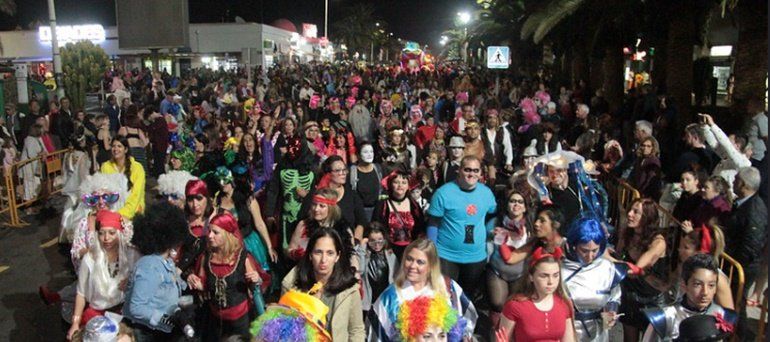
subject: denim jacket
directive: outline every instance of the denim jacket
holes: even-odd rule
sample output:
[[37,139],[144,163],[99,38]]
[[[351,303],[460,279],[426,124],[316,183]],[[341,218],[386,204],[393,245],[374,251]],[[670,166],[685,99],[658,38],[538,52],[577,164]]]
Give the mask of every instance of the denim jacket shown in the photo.
[[159,330],[167,333],[172,331],[172,327],[161,322],[161,318],[165,315],[171,315],[178,306],[179,299],[182,291],[187,285],[178,273],[174,262],[170,259],[164,259],[160,255],[155,254],[142,257],[137,262],[133,274],[128,283],[125,294],[126,298],[123,308],[123,315],[133,322],[141,324],[155,330]]

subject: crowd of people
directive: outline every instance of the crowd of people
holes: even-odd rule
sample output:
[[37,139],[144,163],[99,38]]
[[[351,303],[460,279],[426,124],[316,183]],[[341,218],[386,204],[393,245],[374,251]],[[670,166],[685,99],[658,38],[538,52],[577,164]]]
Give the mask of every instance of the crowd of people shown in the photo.
[[[181,77],[145,70],[110,70],[104,76],[105,89],[112,90],[102,114],[72,108],[67,97],[49,102],[45,111],[34,99],[27,114],[8,104],[0,129],[6,170],[13,162],[72,147],[66,158],[61,243],[69,243],[77,281],[62,289],[39,288],[42,299],[49,304],[60,303],[71,341],[108,336],[138,341],[156,341],[183,336],[197,340],[420,341],[609,341],[611,328],[620,322],[625,341],[691,340],[708,332],[713,341],[732,334],[747,335],[745,307],[758,305],[767,282],[765,162],[768,121],[761,98],[747,101],[745,128],[724,132],[709,114],[700,114],[695,123],[681,122],[672,98],[648,85],[630,91],[619,108],[612,111],[600,88],[591,92],[583,82],[560,87],[541,73],[531,77],[505,75],[495,87],[495,75],[483,69],[445,63],[416,73],[387,65],[362,67],[341,63],[280,66],[254,72],[254,84],[244,71],[191,70]],[[608,208],[617,206],[604,185],[625,181],[641,193],[626,212],[615,218]],[[733,296],[737,287],[717,265],[725,252],[745,269],[744,299]],[[26,200],[39,195],[45,180],[36,164],[19,170]]]

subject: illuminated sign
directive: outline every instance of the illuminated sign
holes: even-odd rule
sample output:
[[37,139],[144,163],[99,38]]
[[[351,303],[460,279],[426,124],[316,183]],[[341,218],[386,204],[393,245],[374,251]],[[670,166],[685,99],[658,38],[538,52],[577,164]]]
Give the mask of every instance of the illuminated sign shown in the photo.
[[302,26],[303,32],[303,36],[307,38],[317,38],[317,26],[313,24],[303,23]]
[[[59,45],[63,45],[67,43],[84,40],[88,40],[95,43],[103,42],[106,37],[106,33],[102,25],[94,24],[88,25],[62,25],[56,27],[57,40]],[[50,26],[41,26],[38,33],[40,42],[47,43],[51,43],[52,39],[52,34]]]

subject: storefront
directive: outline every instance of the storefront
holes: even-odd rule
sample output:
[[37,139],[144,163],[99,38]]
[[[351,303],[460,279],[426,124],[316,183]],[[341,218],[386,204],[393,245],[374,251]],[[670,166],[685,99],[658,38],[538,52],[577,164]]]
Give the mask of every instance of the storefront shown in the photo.
[[[255,23],[218,23],[214,24],[189,24],[189,47],[169,50],[163,49],[159,51],[159,69],[178,75],[182,69],[205,67],[215,69],[221,68],[230,69],[243,65],[258,66],[270,66],[281,61],[302,63],[322,58],[320,44],[294,32],[267,25]],[[51,71],[51,33],[49,27],[42,27],[36,31],[8,31],[0,32],[0,60],[27,64],[30,74],[36,75],[41,72]],[[79,40],[89,40],[103,48],[114,63],[126,69],[150,67],[152,63],[149,50],[121,49],[118,45],[117,27],[103,27],[97,24],[62,26],[56,27],[60,45]]]

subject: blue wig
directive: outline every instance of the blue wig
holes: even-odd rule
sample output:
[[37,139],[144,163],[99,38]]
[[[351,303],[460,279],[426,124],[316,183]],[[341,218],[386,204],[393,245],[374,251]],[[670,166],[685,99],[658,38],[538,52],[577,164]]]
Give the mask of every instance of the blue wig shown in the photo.
[[583,262],[576,253],[577,246],[583,244],[590,242],[593,242],[599,245],[599,256],[603,255],[607,245],[607,237],[605,231],[600,222],[596,219],[583,217],[573,221],[568,230],[566,238],[569,245],[568,252],[568,256],[571,260],[580,262],[582,264]]

